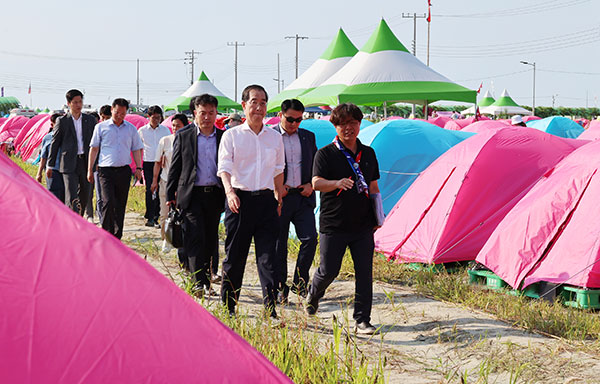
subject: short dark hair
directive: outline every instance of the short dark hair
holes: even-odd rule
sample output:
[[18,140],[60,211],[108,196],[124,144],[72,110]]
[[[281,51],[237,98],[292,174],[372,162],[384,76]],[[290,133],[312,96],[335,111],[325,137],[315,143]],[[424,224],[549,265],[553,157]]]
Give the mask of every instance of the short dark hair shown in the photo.
[[160,113],[161,117],[163,116],[163,112],[160,106],[156,105],[152,106],[151,105],[148,109],[148,116],[151,116],[158,113],[159,115]]
[[351,119],[361,122],[363,118],[363,114],[361,110],[355,104],[349,103],[343,103],[334,108],[331,114],[330,121],[334,126],[341,124]]
[[297,99],[287,99],[283,101],[281,105],[281,109],[282,113],[286,112],[290,109],[302,112],[306,111],[305,110],[305,108],[302,102]]
[[97,122],[100,120],[100,116],[99,115],[96,111],[93,111],[88,114],[92,116],[93,116]]
[[182,113],[179,113],[174,115],[173,116],[172,120],[180,120],[184,126],[190,125],[188,119],[186,115]]
[[52,123],[56,123],[57,118],[63,116],[63,114],[61,113],[54,113],[50,116],[50,120]]
[[218,102],[217,98],[211,95],[207,94],[204,94],[200,95],[193,98],[191,104],[190,102],[190,106],[192,113],[198,106],[213,105],[216,109],[218,106]]
[[117,106],[126,107],[124,108],[129,109],[129,103],[126,99],[122,98],[117,98],[113,100],[112,106],[113,108]]
[[109,105],[103,105],[99,110],[99,114],[105,116],[111,116],[111,106]]
[[65,96],[66,96],[67,103],[70,103],[75,97],[80,96],[82,99],[83,97],[83,93],[80,91],[76,89],[72,89],[68,91]]
[[261,91],[264,93],[266,101],[268,102],[268,95],[266,90],[261,85],[253,84],[248,86],[243,90],[241,98],[243,102],[247,102],[249,100],[250,96],[250,92],[253,90],[257,91]]

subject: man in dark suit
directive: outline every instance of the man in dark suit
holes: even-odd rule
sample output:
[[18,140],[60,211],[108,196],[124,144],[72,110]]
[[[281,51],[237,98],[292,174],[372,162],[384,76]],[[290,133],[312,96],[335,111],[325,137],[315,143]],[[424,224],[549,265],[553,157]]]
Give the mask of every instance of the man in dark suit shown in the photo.
[[305,108],[298,99],[288,99],[282,103],[279,115],[281,122],[274,128],[281,133],[285,150],[284,190],[280,220],[280,231],[276,249],[277,255],[278,301],[284,305],[288,300],[289,288],[287,284],[287,245],[290,222],[294,224],[297,236],[301,243],[292,282],[292,291],[305,298],[307,292],[307,285],[309,277],[309,270],[314,258],[317,243],[314,210],[316,204],[315,195],[311,184],[313,160],[317,151],[315,136],[312,132],[299,128]]
[[54,132],[50,147],[48,162],[47,177],[52,178],[52,170],[58,158],[60,161],[59,170],[62,174],[65,188],[65,203],[76,212],[83,216],[89,198],[90,184],[87,179],[87,168],[90,144],[94,128],[97,123],[95,117],[82,113],[83,101],[83,95],[79,90],[73,89],[66,93],[67,104],[70,110],[65,116],[58,118],[54,128]]
[[214,96],[206,94],[192,98],[190,109],[194,111],[194,122],[178,131],[175,136],[171,166],[167,183],[167,204],[172,205],[176,204],[182,211],[184,220],[183,227],[184,252],[187,256],[194,283],[199,293],[205,295],[214,293],[210,287],[210,262],[213,255],[220,217],[224,209],[225,195],[221,181],[217,176],[217,163],[218,149],[223,132],[215,127],[218,102]]

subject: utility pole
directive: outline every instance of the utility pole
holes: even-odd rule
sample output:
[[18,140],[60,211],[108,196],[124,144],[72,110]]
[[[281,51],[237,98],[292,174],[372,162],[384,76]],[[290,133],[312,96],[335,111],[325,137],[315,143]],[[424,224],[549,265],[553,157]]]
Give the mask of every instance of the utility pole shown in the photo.
[[137,78],[136,82],[137,94],[137,103],[139,109],[140,100],[139,93],[139,59],[137,59]]
[[185,54],[189,56],[184,59],[184,64],[190,64],[191,70],[191,74],[190,85],[192,85],[195,80],[194,73],[194,66],[195,58],[200,53],[193,50],[189,51],[186,51]]
[[282,92],[281,91],[281,85],[283,80],[281,80],[280,69],[280,56],[278,52],[277,57],[277,78],[273,79],[273,80],[277,81],[278,85],[278,93]]
[[[409,14],[411,13],[402,13],[402,18],[413,18],[414,30],[413,40],[412,45],[413,54],[416,58],[416,53],[417,41],[416,43],[417,30],[416,26],[417,18],[427,18],[427,15],[423,14],[421,15],[417,15],[417,13]],[[415,104],[412,104],[412,108],[411,112],[414,118],[415,116],[416,118],[416,109]]]
[[240,43],[236,41],[232,43],[228,42],[227,45],[230,46],[234,46],[235,48],[234,63],[234,101],[237,102],[238,84],[237,76],[238,70],[238,46],[245,46],[245,43]]
[[522,64],[529,65],[533,67],[533,84],[532,99],[533,97],[532,104],[532,115],[536,116],[535,115],[535,94],[536,74],[536,64],[535,62],[529,63],[531,62],[521,61],[519,62]]
[[296,80],[298,77],[299,58],[298,53],[298,40],[303,39],[308,39],[309,37],[304,36],[300,36],[297,34],[294,36],[286,36],[285,39],[295,39],[296,43],[295,49],[296,47],[295,64],[296,66],[295,71],[296,69],[295,76]]

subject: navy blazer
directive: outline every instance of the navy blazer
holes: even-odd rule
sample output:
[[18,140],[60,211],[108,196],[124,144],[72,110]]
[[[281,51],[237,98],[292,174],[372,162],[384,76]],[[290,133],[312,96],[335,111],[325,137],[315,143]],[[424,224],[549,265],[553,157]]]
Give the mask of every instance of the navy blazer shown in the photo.
[[[58,118],[54,127],[52,140],[50,145],[50,149],[47,162],[49,167],[54,167],[58,156],[60,156],[60,164],[59,171],[62,173],[72,173],[76,171],[78,146],[76,133],[71,113],[69,113],[64,116]],[[82,112],[82,130],[83,148],[86,159],[86,170],[87,168],[87,157],[89,153],[89,146],[97,120],[92,116]]]
[[[301,184],[311,183],[312,179],[312,171],[314,158],[317,151],[315,134],[312,132],[298,127],[298,134],[301,146]],[[284,181],[286,180],[287,176],[287,158],[284,170]],[[273,128],[281,133],[282,129],[280,123]],[[309,197],[313,203],[316,203],[315,192]]]
[[[194,185],[196,177],[198,152],[197,135],[197,126],[193,123],[180,129],[175,135],[171,165],[168,176],[167,187],[167,201],[177,200],[177,205],[182,209],[187,209],[190,205]],[[215,127],[216,141],[217,148],[215,162],[218,160],[218,149],[223,133],[223,131]]]

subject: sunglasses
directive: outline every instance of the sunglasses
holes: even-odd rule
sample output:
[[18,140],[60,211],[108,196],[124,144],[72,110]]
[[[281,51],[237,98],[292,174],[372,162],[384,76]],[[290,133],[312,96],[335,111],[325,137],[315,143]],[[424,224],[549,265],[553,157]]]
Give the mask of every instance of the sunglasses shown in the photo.
[[296,118],[294,118],[290,116],[286,117],[285,118],[288,123],[300,123],[303,119],[302,117]]

